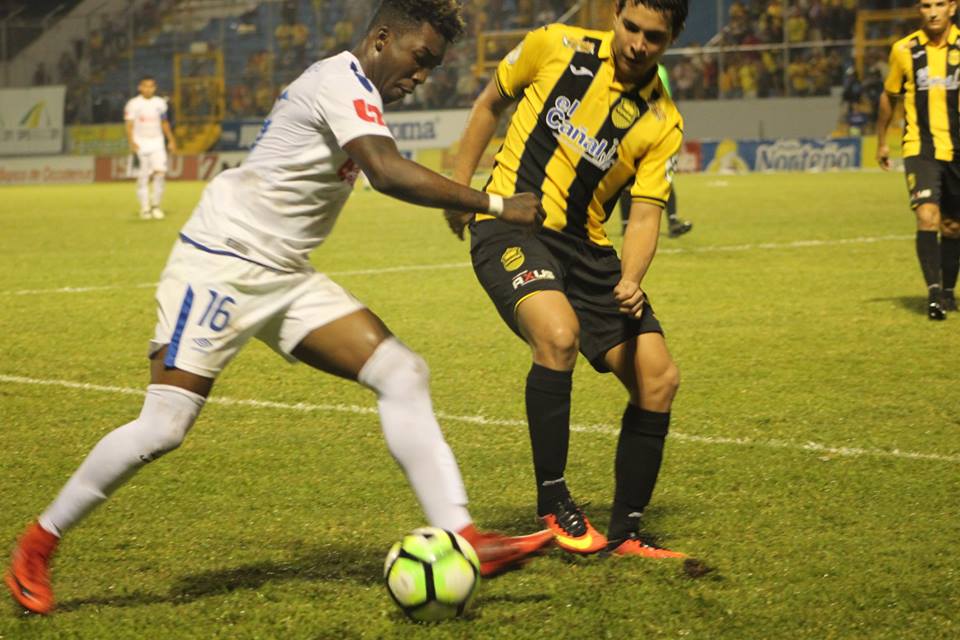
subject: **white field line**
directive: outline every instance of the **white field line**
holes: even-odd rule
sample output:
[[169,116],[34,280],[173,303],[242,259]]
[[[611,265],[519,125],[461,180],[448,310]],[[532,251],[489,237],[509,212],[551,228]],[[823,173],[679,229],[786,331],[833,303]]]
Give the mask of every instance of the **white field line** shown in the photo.
[[[754,440],[747,438],[736,438],[695,435],[672,431],[670,437],[676,440],[713,445],[728,445],[799,451],[853,458],[875,457],[943,462],[959,464],[960,455],[950,455],[905,451],[897,449],[889,450],[849,447],[833,447],[811,442],[798,444],[780,440]],[[214,396],[207,401],[212,404],[315,413],[344,413],[368,415],[376,415],[378,409],[356,405],[336,404],[290,403]],[[56,387],[116,394],[142,396],[145,392],[141,389],[49,379],[38,379],[0,374],[0,383]],[[526,422],[513,419],[497,419],[478,416],[460,415],[438,412],[437,416],[440,421],[457,422],[485,426],[526,427]],[[617,436],[618,429],[604,425],[572,424],[571,429],[575,432]]]
[[[667,255],[734,252],[741,252],[757,250],[777,250],[877,243],[891,241],[899,241],[913,239],[913,235],[889,235],[885,236],[822,240],[804,240],[785,243],[766,243],[731,245],[721,245],[685,248],[660,248],[657,253]],[[472,264],[468,262],[410,265],[370,269],[335,271],[324,271],[326,275],[337,277],[440,270],[467,268]],[[141,283],[132,285],[88,286],[0,291],[0,296],[16,296],[95,292],[128,289],[154,288],[157,283]]]

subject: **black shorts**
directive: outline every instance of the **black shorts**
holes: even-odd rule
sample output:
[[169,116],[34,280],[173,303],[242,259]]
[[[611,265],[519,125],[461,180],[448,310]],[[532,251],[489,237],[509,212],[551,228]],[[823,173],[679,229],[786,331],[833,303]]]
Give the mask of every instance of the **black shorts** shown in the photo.
[[563,292],[573,307],[580,325],[580,351],[600,373],[609,371],[603,360],[608,350],[643,333],[664,333],[650,304],[646,304],[640,319],[633,318],[621,313],[613,292],[621,277],[621,263],[613,247],[601,247],[579,238],[546,229],[533,233],[523,231],[512,225],[496,220],[485,220],[470,224],[472,261],[476,275],[507,325],[520,337],[515,311],[521,301],[536,291],[553,290]]
[[960,219],[960,163],[943,161],[919,156],[903,158],[911,207],[915,209],[922,204],[932,203],[940,206],[942,216],[953,219]]

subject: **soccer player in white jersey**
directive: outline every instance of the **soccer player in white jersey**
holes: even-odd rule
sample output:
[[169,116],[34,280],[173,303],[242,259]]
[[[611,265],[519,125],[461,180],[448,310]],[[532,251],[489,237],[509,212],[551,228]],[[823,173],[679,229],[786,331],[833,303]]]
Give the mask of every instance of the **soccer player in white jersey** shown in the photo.
[[431,525],[462,533],[479,551],[482,574],[492,575],[520,564],[552,538],[548,531],[515,538],[480,532],[472,523],[458,466],[433,414],[426,362],[393,336],[382,321],[342,287],[311,267],[307,255],[327,237],[361,169],[377,191],[426,207],[492,212],[503,220],[532,228],[542,221],[543,212],[535,195],[521,194],[505,199],[458,185],[402,157],[383,118],[382,103],[400,100],[425,80],[464,27],[457,0],[383,0],[363,40],[354,49],[315,63],[284,91],[267,118],[255,148],[240,167],[222,173],[209,184],[174,247],[157,289],[158,321],[150,349],[151,379],[139,417],[109,433],[95,446],[52,503],[24,533],[15,548],[6,582],[17,602],[30,611],[47,614],[55,605],[48,570],[59,538],[148,463],[179,446],[199,414],[218,374],[250,338],[257,337],[286,358],[365,385],[377,395],[380,418],[388,448],[404,471]]
[[130,150],[137,160],[137,193],[140,204],[140,218],[145,219],[161,219],[165,216],[160,206],[164,190],[167,167],[166,146],[172,153],[176,153],[176,142],[168,122],[168,106],[165,100],[156,95],[157,86],[154,77],[145,76],[140,79],[138,86],[139,95],[129,100],[125,106],[124,113],[126,133]]

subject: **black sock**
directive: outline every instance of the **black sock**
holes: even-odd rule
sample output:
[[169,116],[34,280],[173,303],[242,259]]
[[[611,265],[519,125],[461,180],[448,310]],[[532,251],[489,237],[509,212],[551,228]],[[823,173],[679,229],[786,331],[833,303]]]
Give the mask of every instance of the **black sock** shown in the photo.
[[526,385],[526,407],[538,495],[538,515],[542,516],[553,511],[557,502],[567,497],[568,493],[563,476],[567,460],[569,441],[569,424],[572,382],[572,372],[552,370],[534,363],[528,374]]
[[609,540],[619,540],[638,530],[642,514],[652,496],[661,464],[665,439],[669,429],[670,413],[653,412],[628,404],[622,419],[622,425],[616,454],[615,469],[616,488],[608,536]]
[[938,231],[917,231],[916,238],[916,251],[928,290],[928,294],[931,301],[939,300],[941,283],[940,271],[941,267],[940,246],[938,239]]
[[944,291],[953,293],[960,270],[960,238],[952,238],[942,237],[940,246],[941,256],[941,267]]
[[671,194],[668,198],[667,203],[665,208],[669,223],[675,224],[679,222],[677,214],[677,199],[675,190],[671,190]]

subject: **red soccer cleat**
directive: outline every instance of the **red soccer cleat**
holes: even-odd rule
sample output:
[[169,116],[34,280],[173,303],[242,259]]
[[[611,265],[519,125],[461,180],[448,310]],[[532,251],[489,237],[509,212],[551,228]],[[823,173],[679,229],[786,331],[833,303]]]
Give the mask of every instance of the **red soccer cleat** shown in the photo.
[[496,533],[478,531],[472,523],[457,533],[462,536],[472,545],[477,553],[481,563],[480,572],[483,577],[492,577],[507,571],[521,567],[542,549],[553,541],[553,535],[550,531],[546,530],[523,536],[506,536]]
[[59,542],[59,538],[41,527],[38,522],[34,522],[27,529],[19,540],[12,556],[10,568],[5,576],[5,581],[15,600],[26,609],[37,614],[48,614],[54,609],[54,599],[50,579],[50,560]]
[[555,543],[562,549],[569,552],[579,554],[591,554],[603,550],[607,545],[607,538],[593,527],[589,521],[572,499],[568,498],[557,503],[555,511],[546,515],[542,519],[555,537]]

